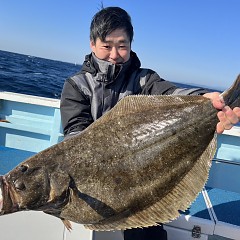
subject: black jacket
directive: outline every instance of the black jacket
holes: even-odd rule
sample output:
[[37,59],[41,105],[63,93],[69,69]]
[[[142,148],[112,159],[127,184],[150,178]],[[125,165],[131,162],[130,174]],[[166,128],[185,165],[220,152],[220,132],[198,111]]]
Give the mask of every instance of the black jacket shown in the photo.
[[134,52],[131,52],[131,57],[125,64],[118,65],[99,59],[93,54],[87,55],[80,72],[66,80],[63,89],[61,99],[61,104],[60,108],[61,112],[62,124],[65,136],[71,134],[77,133],[83,130],[115,105],[119,100],[128,95],[139,94],[151,95],[155,94],[162,95],[170,95],[174,94],[187,95],[193,94],[198,95],[208,92],[203,89],[196,88],[192,89],[186,89],[178,88],[173,84],[161,78],[157,73],[150,69],[139,68],[141,64],[137,56]]

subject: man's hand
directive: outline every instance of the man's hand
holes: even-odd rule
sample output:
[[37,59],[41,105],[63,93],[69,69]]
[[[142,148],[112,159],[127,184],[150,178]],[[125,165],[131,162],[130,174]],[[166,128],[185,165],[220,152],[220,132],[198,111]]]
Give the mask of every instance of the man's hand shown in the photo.
[[236,125],[239,121],[240,117],[240,107],[236,107],[233,109],[232,109],[228,106],[226,106],[223,100],[218,92],[213,92],[211,93],[207,93],[203,95],[205,97],[210,99],[211,100],[214,107],[219,110],[218,114],[217,114],[219,121],[216,127],[216,129],[217,133],[221,134],[224,130],[228,130],[232,128],[235,123]]

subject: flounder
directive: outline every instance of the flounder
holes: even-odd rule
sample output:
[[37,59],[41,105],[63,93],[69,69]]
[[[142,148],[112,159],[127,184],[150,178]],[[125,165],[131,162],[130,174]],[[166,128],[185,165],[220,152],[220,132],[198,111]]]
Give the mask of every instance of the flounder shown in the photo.
[[[119,230],[157,225],[159,222],[164,223],[171,221],[179,216],[179,210],[185,211],[195,199],[207,180],[211,162],[216,150],[216,137],[217,111],[212,105],[210,100],[201,96],[146,96],[139,95],[125,97],[112,109],[92,124],[80,134],[53,146],[41,152],[21,163],[8,173],[0,178],[0,215],[26,210],[42,211],[62,219],[67,228],[71,227],[69,221],[84,224],[86,228],[97,230]],[[232,87],[221,95],[228,106],[239,106],[240,84],[240,75]]]

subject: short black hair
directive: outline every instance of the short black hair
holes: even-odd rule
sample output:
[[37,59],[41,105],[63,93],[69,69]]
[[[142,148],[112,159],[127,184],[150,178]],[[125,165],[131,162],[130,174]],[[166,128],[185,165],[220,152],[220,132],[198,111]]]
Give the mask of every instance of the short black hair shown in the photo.
[[133,39],[133,28],[130,15],[123,9],[119,7],[108,7],[102,9],[94,15],[90,27],[90,41],[91,39],[95,44],[98,37],[101,41],[105,41],[106,36],[110,34],[112,32],[117,29],[124,29],[129,38],[130,42],[131,43]]

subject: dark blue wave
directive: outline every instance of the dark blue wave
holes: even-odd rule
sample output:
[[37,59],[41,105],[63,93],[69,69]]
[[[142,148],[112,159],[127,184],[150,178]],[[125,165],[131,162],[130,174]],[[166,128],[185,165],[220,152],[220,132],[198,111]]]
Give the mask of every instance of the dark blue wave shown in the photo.
[[77,65],[70,63],[58,61],[36,57],[15,53],[0,50],[0,91],[7,91],[40,96],[51,98],[60,98],[61,93],[62,89],[65,79],[66,79],[77,72],[81,69],[81,65]]

